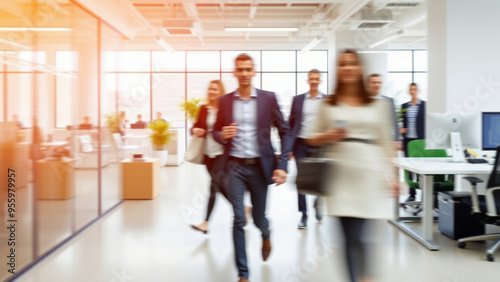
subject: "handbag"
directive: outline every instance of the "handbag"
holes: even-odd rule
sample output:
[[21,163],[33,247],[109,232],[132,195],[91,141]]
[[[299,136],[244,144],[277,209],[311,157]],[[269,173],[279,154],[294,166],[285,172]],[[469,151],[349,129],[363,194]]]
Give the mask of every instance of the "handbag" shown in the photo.
[[205,146],[206,139],[204,138],[193,135],[187,149],[185,156],[185,161],[187,161],[196,164],[204,164]]
[[[315,157],[309,157],[300,159],[296,162],[297,168],[296,184],[298,193],[303,194],[319,196],[326,196],[329,194],[328,183],[328,179],[332,172],[332,161],[329,159],[321,156],[321,153],[317,153]],[[318,149],[317,151],[322,151],[322,149]]]

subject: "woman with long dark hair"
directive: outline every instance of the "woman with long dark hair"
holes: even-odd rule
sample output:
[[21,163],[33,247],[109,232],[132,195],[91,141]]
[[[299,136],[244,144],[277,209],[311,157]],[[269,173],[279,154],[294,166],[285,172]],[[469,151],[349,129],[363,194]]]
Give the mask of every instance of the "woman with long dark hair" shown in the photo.
[[386,219],[391,217],[391,203],[390,195],[394,196],[398,194],[399,185],[396,181],[395,170],[390,163],[390,159],[396,155],[392,143],[390,106],[385,99],[375,99],[370,96],[365,88],[363,81],[362,66],[356,51],[346,50],[340,53],[337,69],[337,78],[335,94],[330,96],[321,105],[318,111],[315,132],[308,141],[312,146],[324,146],[324,151],[327,157],[335,160],[327,184],[331,194],[325,200],[328,215],[338,217],[342,226],[345,242],[345,253],[351,282],[364,282],[371,281],[371,275],[368,265],[366,248],[362,240],[369,219]]

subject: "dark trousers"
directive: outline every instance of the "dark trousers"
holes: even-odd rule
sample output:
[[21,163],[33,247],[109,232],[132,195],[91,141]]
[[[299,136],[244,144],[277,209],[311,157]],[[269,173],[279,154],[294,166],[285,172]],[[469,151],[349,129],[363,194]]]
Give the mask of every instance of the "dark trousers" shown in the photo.
[[217,164],[221,159],[221,156],[217,156],[213,158],[211,158],[206,155],[205,154],[204,162],[208,172],[209,173],[211,178],[210,187],[210,192],[206,216],[205,220],[208,221],[213,209],[215,202],[216,196],[216,192],[220,192],[226,199],[228,197],[227,196],[224,189],[223,189],[217,184],[215,174],[215,169],[218,167]]
[[[405,137],[403,140],[403,150],[405,154],[405,157],[408,157],[408,143],[414,140],[418,140],[419,139],[407,138]],[[410,187],[409,192],[410,195],[414,197],[416,196],[416,191],[415,189]],[[410,178],[413,178],[413,173],[410,172]]]
[[269,223],[265,214],[267,198],[267,193],[268,185],[265,176],[259,163],[247,165],[231,160],[228,162],[229,184],[227,193],[234,212],[233,231],[233,240],[235,251],[235,258],[239,276],[248,280],[249,274],[247,263],[245,236],[244,229],[245,222],[244,195],[245,190],[249,190],[253,207],[252,212],[253,220],[256,227],[260,229],[263,239],[270,239]]
[[352,282],[356,282],[361,277],[368,275],[367,255],[367,249],[362,238],[367,224],[367,220],[362,218],[344,217],[339,218],[342,227],[345,243],[345,258],[347,263],[350,280]]
[[[297,138],[295,143],[294,146],[293,151],[296,162],[297,161],[303,158],[310,157],[312,153],[311,150],[319,149],[319,147],[312,146],[307,144],[302,138]],[[306,195],[298,193],[298,210],[305,216],[307,216],[307,214]],[[318,197],[315,198],[314,206],[315,208],[318,204]]]

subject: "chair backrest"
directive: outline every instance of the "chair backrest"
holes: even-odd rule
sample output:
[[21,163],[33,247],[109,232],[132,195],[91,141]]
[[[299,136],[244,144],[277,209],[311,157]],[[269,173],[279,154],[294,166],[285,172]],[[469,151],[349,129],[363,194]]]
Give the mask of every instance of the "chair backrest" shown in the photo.
[[92,141],[90,136],[88,135],[81,135],[76,137],[79,142],[79,145],[80,151],[84,153],[93,151]]
[[408,157],[430,157],[428,158],[437,157],[447,157],[447,155],[446,150],[440,149],[425,149],[426,140],[424,139],[418,139],[420,140],[415,140],[408,143]]
[[487,185],[487,188],[494,187],[500,187],[500,145],[496,150],[496,156],[495,161],[492,172],[490,175]]
[[[425,149],[426,139],[417,139],[419,140],[414,140],[408,143],[408,157],[425,157],[429,158],[444,157],[448,157],[446,150],[440,149]],[[446,178],[444,175],[437,175],[433,177],[433,182],[444,182]],[[407,183],[412,187],[416,185],[415,183],[410,183],[408,178]],[[409,174],[405,170],[405,177]]]
[[500,188],[499,190],[500,184],[500,145],[496,150],[496,156],[494,165],[487,184],[486,197],[486,202],[488,215],[496,217],[500,215]]

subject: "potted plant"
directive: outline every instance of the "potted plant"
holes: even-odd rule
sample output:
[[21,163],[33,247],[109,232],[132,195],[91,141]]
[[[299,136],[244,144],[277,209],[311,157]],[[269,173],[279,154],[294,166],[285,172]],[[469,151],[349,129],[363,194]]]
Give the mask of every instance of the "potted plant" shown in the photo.
[[118,113],[110,113],[105,116],[106,124],[106,126],[110,133],[119,133],[119,120],[120,118]]
[[185,102],[180,104],[181,109],[187,113],[187,119],[192,122],[195,122],[198,116],[200,106],[203,100],[204,99],[200,98],[193,97]]
[[153,149],[152,155],[160,160],[160,166],[162,167],[166,165],[168,155],[168,151],[166,146],[171,140],[173,133],[168,131],[171,125],[170,123],[162,120],[156,120],[149,123],[148,127],[153,131],[150,137],[152,143]]

